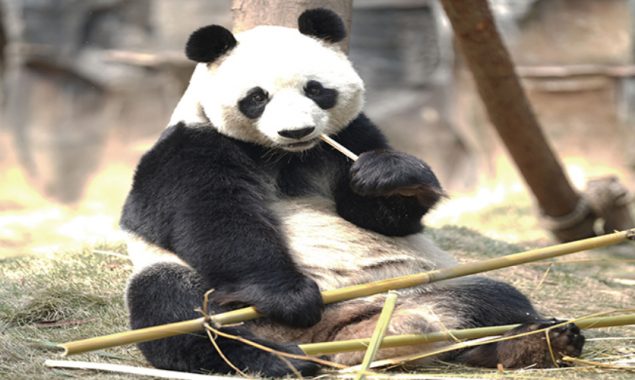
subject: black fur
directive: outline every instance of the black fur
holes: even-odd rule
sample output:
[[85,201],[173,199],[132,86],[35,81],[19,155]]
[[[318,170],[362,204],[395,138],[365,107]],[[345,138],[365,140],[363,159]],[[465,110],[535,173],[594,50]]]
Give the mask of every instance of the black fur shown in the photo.
[[[321,191],[312,178],[316,173],[324,173],[324,179],[335,177],[330,186],[339,211],[344,218],[365,228],[392,235],[404,235],[421,229],[420,218],[432,204],[422,205],[413,198],[398,196],[384,197],[379,195],[368,197],[355,193],[350,186],[351,161],[329,147],[319,147],[303,153],[272,152],[260,146],[240,141],[221,135],[209,125],[189,126],[180,124],[166,130],[153,148],[142,158],[135,174],[133,185],[124,207],[121,223],[122,228],[133,232],[149,242],[174,252],[194,269],[180,275],[177,268],[147,273],[132,280],[128,296],[133,327],[149,326],[193,317],[190,312],[201,301],[202,289],[215,289],[212,298],[216,305],[234,306],[251,305],[273,320],[290,326],[303,327],[311,326],[320,320],[323,305],[319,291],[314,281],[300,273],[290,257],[276,217],[267,207],[268,199],[312,194]],[[143,344],[142,349],[156,366],[193,370],[203,367],[216,371],[228,370],[215,355],[207,342],[193,337],[180,337],[167,341]],[[378,149],[388,149],[384,137],[365,116],[361,115],[335,138],[358,153]],[[221,346],[225,353],[243,358],[248,364],[256,355],[253,350],[224,341]],[[408,181],[393,176],[395,183],[385,182],[386,189],[393,189]],[[278,367],[272,365],[271,370],[264,366],[259,369],[269,376],[277,375]],[[196,276],[196,281],[182,278]],[[429,178],[427,173],[416,178]],[[282,346],[287,352],[293,348]]]
[[225,303],[250,304],[274,320],[291,326],[306,327],[319,321],[322,308],[321,296],[315,282],[300,273],[288,254],[286,244],[274,215],[266,206],[267,193],[263,174],[256,165],[240,148],[240,144],[215,132],[211,127],[192,128],[179,125],[166,131],[155,147],[142,158],[135,175],[133,186],[124,207],[121,225],[125,230],[132,231],[149,241],[175,253],[200,274],[205,287],[216,289],[215,298]]
[[263,113],[269,100],[269,97],[266,91],[259,87],[255,87],[249,91],[245,97],[238,102],[238,109],[247,117],[251,119],[256,119],[260,117]]
[[201,28],[193,32],[190,36],[186,44],[185,52],[188,59],[196,62],[207,63],[211,63],[235,47],[237,42],[232,33],[224,27],[217,25],[210,25]]
[[[422,231],[421,217],[440,200],[440,195],[421,202],[415,197],[395,195],[395,191],[402,187],[416,185],[426,189],[435,189],[442,193],[437,179],[426,164],[411,156],[391,151],[384,137],[365,115],[361,115],[336,137],[338,141],[359,155],[359,159],[338,179],[334,194],[338,213],[344,218],[361,227],[390,236],[403,236]],[[382,161],[380,156],[385,156],[391,160]],[[369,160],[373,161],[374,167],[367,166]],[[364,179],[368,175],[368,180]]]
[[[136,329],[155,325],[193,319],[201,316],[193,310],[200,308],[206,287],[202,286],[203,280],[192,270],[177,264],[158,264],[143,271],[133,277],[129,285],[127,296],[132,328]],[[207,335],[202,333],[182,335],[166,339],[142,343],[138,345],[144,355],[155,367],[174,370],[193,372],[212,369],[221,373],[234,372],[214,350]],[[286,364],[274,355],[233,340],[217,337],[216,340],[229,360],[240,369],[275,377],[286,375],[291,371]],[[227,333],[241,336],[283,352],[303,354],[296,345],[265,342],[255,337],[244,327],[224,328]],[[294,367],[304,375],[314,375],[320,368],[311,362],[289,359]],[[216,304],[212,304],[209,313],[227,311]]]
[[304,89],[305,95],[314,101],[320,108],[325,109],[329,109],[333,107],[337,104],[337,98],[338,94],[337,90],[324,87],[320,82],[314,80],[308,81]]
[[[528,367],[539,368],[550,368],[556,366],[570,366],[569,362],[562,362],[563,356],[577,357],[581,355],[585,339],[577,325],[570,323],[563,326],[552,328],[548,331],[549,337],[548,343],[544,333],[536,333],[498,342],[480,346],[460,352],[450,359],[470,365],[477,366],[495,368],[500,365],[504,368],[524,368]],[[525,323],[505,333],[502,337],[509,337],[550,327],[563,322],[553,319],[548,320],[540,319],[530,323]]]
[[346,36],[346,30],[343,22],[339,16],[334,12],[330,10],[322,8],[318,8],[305,11],[299,16],[298,23],[298,28],[301,33],[309,36],[313,36],[331,43],[335,43],[343,40]]

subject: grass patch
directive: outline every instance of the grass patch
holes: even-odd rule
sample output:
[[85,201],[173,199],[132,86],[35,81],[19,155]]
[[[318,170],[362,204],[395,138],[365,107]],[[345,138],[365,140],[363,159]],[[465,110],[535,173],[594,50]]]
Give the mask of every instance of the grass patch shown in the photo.
[[[127,379],[131,377],[80,371],[52,370],[43,366],[44,360],[58,357],[59,351],[54,344],[66,341],[122,331],[127,328],[127,317],[123,299],[124,287],[132,266],[124,258],[103,254],[95,254],[91,248],[78,252],[64,252],[45,257],[24,257],[0,261],[0,276],[3,280],[0,289],[0,379],[60,379],[64,378],[101,379]],[[143,366],[144,360],[134,347],[124,347],[80,356],[76,360],[91,360],[122,363]],[[121,252],[121,245],[96,247],[104,250]]]
[[[43,367],[44,360],[58,357],[57,343],[127,330],[127,318],[123,297],[126,281],[131,269],[129,262],[119,254],[125,254],[124,248],[117,243],[73,252],[62,252],[48,256],[7,259],[0,261],[0,374],[1,379],[131,379],[129,375],[118,375],[88,371],[54,370]],[[544,315],[563,317],[581,316],[604,311],[635,306],[635,288],[612,281],[614,274],[625,270],[625,260],[634,258],[634,248],[632,244],[564,257],[551,261],[526,265],[493,272],[487,275],[512,283],[529,296]],[[489,238],[466,227],[428,228],[428,234],[443,248],[456,255],[462,261],[471,261],[521,251],[536,244],[511,244]],[[621,327],[600,330],[590,330],[586,334],[590,340],[585,349],[584,358],[597,361],[635,360],[635,327]],[[620,379],[632,378],[635,373],[624,370],[573,368],[547,370],[525,370],[504,373],[509,378],[589,378],[604,376]],[[472,378],[491,378],[502,376],[494,370],[475,369],[446,363],[436,363],[411,374],[393,374],[395,379],[420,376],[424,374]],[[141,366],[147,365],[135,347],[127,346],[72,357],[76,360],[108,362]],[[565,264],[560,262],[569,260],[579,260]]]

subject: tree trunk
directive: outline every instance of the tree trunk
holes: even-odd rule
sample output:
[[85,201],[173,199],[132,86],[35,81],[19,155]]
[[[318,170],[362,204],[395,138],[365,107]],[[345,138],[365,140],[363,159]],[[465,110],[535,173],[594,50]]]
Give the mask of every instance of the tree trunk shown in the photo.
[[[304,10],[316,8],[324,8],[331,9],[341,17],[345,24],[347,31],[350,31],[352,16],[352,0],[296,0],[292,1],[284,0],[233,0],[232,4],[233,22],[233,32],[239,32],[252,28],[258,25],[279,25],[293,28],[297,28],[297,21],[299,16]],[[339,43],[344,51],[348,51],[348,37]]]
[[475,0],[468,3],[449,0],[441,0],[442,4],[451,23],[460,49],[472,73],[479,93],[490,119],[532,192],[535,196],[547,222],[547,226],[559,240],[568,241],[593,236],[596,216],[583,198],[574,190],[544,135],[516,74],[510,56],[499,35],[493,17],[486,0]]

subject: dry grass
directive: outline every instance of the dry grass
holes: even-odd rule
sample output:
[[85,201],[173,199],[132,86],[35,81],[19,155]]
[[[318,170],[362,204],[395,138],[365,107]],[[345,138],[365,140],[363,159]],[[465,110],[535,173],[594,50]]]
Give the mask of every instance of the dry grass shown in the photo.
[[[117,332],[128,327],[123,300],[125,282],[131,268],[126,258],[86,250],[75,252],[63,252],[44,257],[23,257],[0,261],[0,378],[5,379],[128,379],[132,377],[86,371],[55,370],[43,367],[44,360],[58,357],[54,343]],[[491,276],[508,281],[530,295],[540,310],[550,316],[578,316],[616,309],[633,307],[635,303],[635,286],[626,285],[635,265],[635,246],[631,244],[613,248],[578,254],[558,259],[556,264],[537,263],[495,272]],[[488,238],[472,230],[460,227],[442,227],[428,232],[442,247],[454,253],[464,262],[520,251],[527,247],[520,244],[511,244]],[[583,359],[606,363],[617,361],[633,366],[635,359],[635,327],[622,327],[590,331],[586,334],[590,338]],[[622,369],[576,367],[548,370],[529,370],[505,372],[505,378],[587,378],[606,377],[627,379],[635,377],[635,372]],[[475,369],[446,363],[437,363],[413,373],[392,374],[391,379],[421,378],[425,376],[463,378],[494,378],[502,375],[494,370]],[[135,347],[120,347],[72,358],[78,360],[110,362],[133,365],[146,365]],[[520,213],[527,219],[526,206],[512,203],[483,212],[483,220],[495,218],[500,223],[512,226]],[[124,253],[122,245],[110,244],[96,249]],[[538,232],[532,231],[529,240],[536,244]]]

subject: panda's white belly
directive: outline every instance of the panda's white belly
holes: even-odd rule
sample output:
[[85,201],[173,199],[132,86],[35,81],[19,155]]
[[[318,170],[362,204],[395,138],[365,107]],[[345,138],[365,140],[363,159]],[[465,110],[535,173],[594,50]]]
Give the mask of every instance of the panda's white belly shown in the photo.
[[437,247],[422,234],[416,234],[405,237],[389,237],[358,227],[337,215],[333,200],[321,197],[306,197],[285,199],[274,202],[271,207],[278,216],[282,224],[293,259],[304,273],[315,280],[322,290],[338,288],[344,286],[449,266],[454,264],[454,259]]
[[[325,290],[439,268],[454,265],[454,259],[436,246],[422,234],[416,234],[405,237],[388,237],[356,226],[337,215],[333,201],[323,197],[316,196],[303,198],[291,198],[272,202],[271,208],[279,218],[293,259],[301,271],[316,281],[321,289]],[[128,233],[128,252],[136,273],[156,263],[168,262],[188,266],[172,252],[146,242],[134,234]]]

